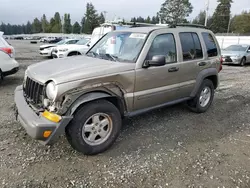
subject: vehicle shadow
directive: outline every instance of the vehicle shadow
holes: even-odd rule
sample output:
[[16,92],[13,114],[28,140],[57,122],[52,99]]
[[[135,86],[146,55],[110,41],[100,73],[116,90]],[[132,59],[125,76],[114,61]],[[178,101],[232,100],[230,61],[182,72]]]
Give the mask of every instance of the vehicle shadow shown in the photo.
[[0,80],[0,88],[3,87],[7,87],[14,88],[19,85],[22,84],[22,77],[19,75],[14,75],[6,77],[2,80]]
[[[240,113],[243,109],[243,106],[250,103],[250,99],[245,98],[241,96],[237,96],[227,99],[216,99],[210,109],[205,113],[201,114],[197,114],[189,111],[184,104],[181,104],[147,113],[134,118],[125,120],[121,135],[118,140],[114,145],[113,148],[104,153],[104,155],[113,156],[119,156],[123,153],[130,154],[140,150],[141,153],[147,152],[149,156],[149,152],[156,153],[162,150],[170,150],[179,147],[179,143],[183,143],[183,146],[191,145],[196,142],[210,142],[224,138],[234,133],[239,129],[243,129],[246,127],[241,127],[244,123],[249,122],[250,118],[248,115],[241,117]],[[226,102],[231,101],[233,102]]]

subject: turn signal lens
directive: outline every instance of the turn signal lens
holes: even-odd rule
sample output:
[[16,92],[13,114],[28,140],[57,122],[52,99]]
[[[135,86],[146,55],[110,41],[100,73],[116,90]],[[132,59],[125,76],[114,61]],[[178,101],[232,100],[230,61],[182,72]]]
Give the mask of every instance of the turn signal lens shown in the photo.
[[42,116],[51,121],[56,123],[60,122],[62,118],[60,118],[62,117],[58,115],[47,111],[44,111],[42,114]]
[[52,131],[44,131],[43,136],[45,138],[47,138],[51,135]]

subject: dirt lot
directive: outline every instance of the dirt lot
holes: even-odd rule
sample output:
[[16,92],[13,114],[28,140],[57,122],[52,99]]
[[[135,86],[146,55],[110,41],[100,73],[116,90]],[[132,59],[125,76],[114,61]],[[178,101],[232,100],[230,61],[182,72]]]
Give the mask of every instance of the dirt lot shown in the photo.
[[216,93],[213,105],[207,113],[199,115],[191,112],[183,104],[145,114],[125,121],[122,133],[115,145],[108,151],[98,156],[88,157],[73,151],[63,135],[56,144],[50,147],[42,145],[29,137],[19,123],[14,120],[13,112],[13,92],[16,86],[22,83],[25,68],[30,64],[44,60],[38,56],[38,44],[30,44],[24,41],[11,41],[17,52],[17,59],[21,65],[21,71],[13,76],[7,77],[0,85],[0,187],[12,188],[23,187],[37,188],[54,187],[83,187],[149,187],[167,187],[180,188],[184,187],[249,188],[250,184],[250,84],[250,67],[225,66],[221,74],[221,84]]

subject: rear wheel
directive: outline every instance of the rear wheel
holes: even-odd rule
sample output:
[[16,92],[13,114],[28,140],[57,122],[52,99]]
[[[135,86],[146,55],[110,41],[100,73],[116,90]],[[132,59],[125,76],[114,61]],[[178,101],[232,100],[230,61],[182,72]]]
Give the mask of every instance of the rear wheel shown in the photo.
[[241,60],[240,64],[241,66],[245,66],[246,62],[246,58],[244,56]]
[[208,79],[205,79],[202,84],[196,96],[192,99],[187,102],[188,107],[193,111],[197,113],[202,113],[206,112],[211,105],[214,97],[214,86],[212,81]]
[[91,102],[87,104],[82,106],[76,113],[72,121],[66,128],[66,136],[69,142],[74,149],[78,151],[87,155],[94,155],[103,152],[112,146],[119,134],[122,125],[121,116],[119,110],[111,103],[105,100],[99,100],[97,101]]

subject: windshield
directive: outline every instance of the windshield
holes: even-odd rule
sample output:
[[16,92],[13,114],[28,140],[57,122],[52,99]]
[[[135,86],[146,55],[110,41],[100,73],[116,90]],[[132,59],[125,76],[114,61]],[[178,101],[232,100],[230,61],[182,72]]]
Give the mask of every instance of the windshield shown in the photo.
[[65,43],[66,41],[67,40],[62,40],[56,43],[57,45],[61,45]]
[[80,40],[75,44],[80,45],[85,45],[89,42],[88,41],[87,39],[82,39]]
[[99,41],[98,41],[95,45],[87,54],[89,56],[110,60],[116,61],[135,62],[137,59],[141,50],[146,39],[147,34],[142,33],[122,32],[111,32],[106,35]]
[[246,51],[247,50],[247,46],[241,45],[232,45],[228,47],[224,50],[229,51]]

